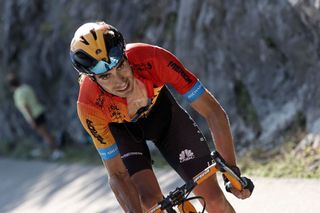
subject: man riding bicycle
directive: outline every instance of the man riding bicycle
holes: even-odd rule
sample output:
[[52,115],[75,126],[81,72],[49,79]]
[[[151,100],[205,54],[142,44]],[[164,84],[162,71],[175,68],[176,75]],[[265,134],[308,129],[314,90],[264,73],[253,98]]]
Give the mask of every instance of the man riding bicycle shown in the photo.
[[[241,172],[236,166],[235,153],[227,115],[221,106],[213,96],[190,71],[188,71],[172,53],[160,47],[142,43],[136,43],[126,44],[120,32],[115,28],[103,22],[83,24],[75,33],[70,46],[70,55],[73,65],[81,75],[79,80],[80,88],[77,107],[80,120],[83,126],[90,134],[108,172],[109,183],[119,203],[126,212],[142,212],[142,209],[148,209],[163,198],[160,188],[152,168],[151,157],[145,140],[152,140],[164,157],[169,163],[186,182],[207,167],[207,162],[211,161],[210,152],[206,140],[189,114],[178,105],[166,86],[168,84],[187,99],[192,107],[205,118],[214,138],[216,148],[237,173]],[[218,185],[215,177],[211,177],[193,190],[194,194],[204,197],[207,203],[207,212],[235,212]],[[246,189],[239,191],[231,189],[232,193],[239,198],[244,199],[250,196],[252,190]]]

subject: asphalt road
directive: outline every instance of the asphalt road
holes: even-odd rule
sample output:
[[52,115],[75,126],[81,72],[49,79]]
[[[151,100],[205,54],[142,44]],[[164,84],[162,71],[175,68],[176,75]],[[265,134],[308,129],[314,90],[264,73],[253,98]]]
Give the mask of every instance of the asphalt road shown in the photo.
[[[107,177],[103,166],[66,165],[42,162],[30,161],[25,162],[0,158],[0,213],[95,213],[110,212],[114,213],[121,212],[115,199],[110,189],[107,185]],[[256,186],[255,191],[251,198],[246,200],[239,200],[227,193],[227,197],[235,208],[238,213],[316,213],[320,212],[320,180],[292,179],[275,179],[253,178]],[[157,171],[156,173],[163,191],[167,192],[182,183],[175,173],[171,171]]]

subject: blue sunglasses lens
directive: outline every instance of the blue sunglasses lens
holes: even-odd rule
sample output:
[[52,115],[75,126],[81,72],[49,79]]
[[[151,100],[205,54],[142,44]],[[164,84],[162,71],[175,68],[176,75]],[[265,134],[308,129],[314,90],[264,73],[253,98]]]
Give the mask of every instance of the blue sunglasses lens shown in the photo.
[[108,63],[104,61],[100,60],[94,67],[90,68],[90,71],[94,74],[98,74],[96,75],[102,74],[112,69],[117,66],[117,65],[122,58],[123,54],[123,50],[117,46],[110,49],[110,53],[109,57],[110,59],[110,63]]
[[111,64],[106,63],[108,62],[103,61],[99,61],[93,68],[90,68],[90,71],[93,73],[99,75],[97,74],[101,74],[108,71],[112,69],[111,65],[110,67]]

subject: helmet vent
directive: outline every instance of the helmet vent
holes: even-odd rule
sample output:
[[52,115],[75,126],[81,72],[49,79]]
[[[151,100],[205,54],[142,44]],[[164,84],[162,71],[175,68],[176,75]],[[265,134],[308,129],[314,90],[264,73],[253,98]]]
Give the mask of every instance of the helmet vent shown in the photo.
[[94,29],[90,30],[90,31],[93,36],[95,40],[97,40],[97,36],[96,33]]
[[84,37],[84,36],[79,37],[83,40],[80,41],[87,45],[89,45],[89,43]]

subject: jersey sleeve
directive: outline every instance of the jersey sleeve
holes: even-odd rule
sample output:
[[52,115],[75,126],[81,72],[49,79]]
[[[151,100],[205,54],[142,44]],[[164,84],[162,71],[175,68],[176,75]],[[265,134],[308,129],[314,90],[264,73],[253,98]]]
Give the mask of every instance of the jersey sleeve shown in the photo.
[[155,59],[154,57],[156,67],[155,71],[158,78],[165,84],[170,84],[174,87],[177,92],[181,94],[190,102],[192,102],[198,98],[205,90],[205,89],[201,82],[197,79],[195,75],[185,68],[178,58],[168,51],[164,49],[159,47],[154,47],[154,53]]
[[115,157],[119,154],[118,148],[108,126],[109,121],[105,117],[103,113],[97,109],[91,106],[83,104],[78,102],[78,107],[77,107],[79,119],[80,119],[81,123],[92,139],[96,148],[100,155],[103,160],[107,160],[111,159]]

